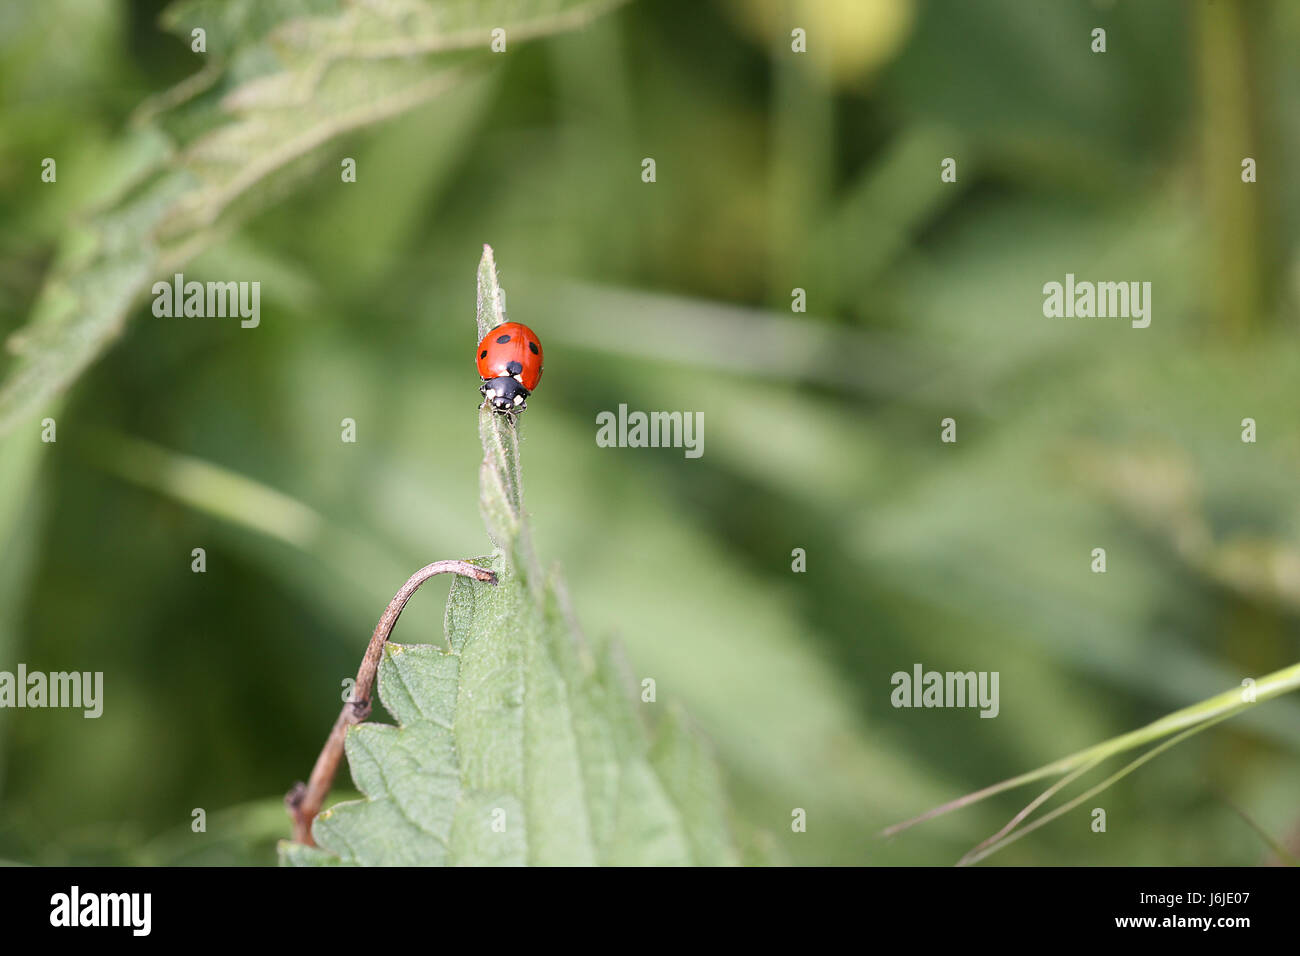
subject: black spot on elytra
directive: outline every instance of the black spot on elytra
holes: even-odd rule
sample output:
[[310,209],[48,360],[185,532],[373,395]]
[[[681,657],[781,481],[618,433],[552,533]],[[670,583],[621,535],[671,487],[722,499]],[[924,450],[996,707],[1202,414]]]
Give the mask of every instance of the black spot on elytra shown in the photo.
[[485,358],[487,355],[487,350],[483,350],[480,354],[480,358]]
[[540,354],[538,346],[536,342],[529,341],[529,347],[530,351],[534,354]]
[[511,336],[508,334],[503,334],[496,339],[497,344],[503,344],[507,343],[511,340]]
[[506,368],[507,372],[511,375],[521,374],[522,370],[522,365],[517,361],[512,361],[507,363]]

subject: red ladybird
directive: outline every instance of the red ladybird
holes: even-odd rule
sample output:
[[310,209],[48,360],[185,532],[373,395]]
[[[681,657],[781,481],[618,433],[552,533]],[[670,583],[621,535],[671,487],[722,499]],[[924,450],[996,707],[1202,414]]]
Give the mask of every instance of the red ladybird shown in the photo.
[[522,323],[506,322],[492,329],[482,338],[477,350],[477,369],[483,381],[480,391],[497,411],[521,411],[526,408],[526,397],[538,386],[543,370],[543,355],[540,341],[533,331]]

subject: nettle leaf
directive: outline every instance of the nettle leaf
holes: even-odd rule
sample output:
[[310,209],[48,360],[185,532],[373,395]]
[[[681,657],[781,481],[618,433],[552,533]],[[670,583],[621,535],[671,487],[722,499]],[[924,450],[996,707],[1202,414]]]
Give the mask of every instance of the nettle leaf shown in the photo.
[[[318,815],[312,831],[318,848],[282,843],[281,861],[293,865],[592,865],[716,865],[736,863],[719,777],[707,748],[680,710],[662,704],[653,739],[637,712],[625,673],[613,644],[593,649],[577,630],[558,573],[542,574],[531,546],[524,509],[517,424],[512,419],[480,408],[482,513],[496,552],[476,562],[497,572],[497,586],[457,576],[450,587],[443,645],[387,643],[378,674],[378,695],[397,724],[363,723],[349,729],[344,748],[356,787],[366,799],[340,803]],[[486,248],[479,274],[479,332],[505,320],[491,250]]]
[[[7,431],[68,385],[120,334],[130,310],[152,286],[321,168],[322,147],[343,134],[369,127],[434,99],[488,63],[493,28],[505,28],[508,44],[576,27],[616,4],[610,0],[387,0],[371,3],[319,0],[267,3],[262,0],[182,0],[164,13],[163,24],[189,44],[194,28],[206,31],[205,67],[184,82],[140,106],[133,128],[102,162],[96,205],[68,227],[28,321],[7,343],[12,358],[0,372],[0,433]],[[324,172],[338,178],[336,166]]]

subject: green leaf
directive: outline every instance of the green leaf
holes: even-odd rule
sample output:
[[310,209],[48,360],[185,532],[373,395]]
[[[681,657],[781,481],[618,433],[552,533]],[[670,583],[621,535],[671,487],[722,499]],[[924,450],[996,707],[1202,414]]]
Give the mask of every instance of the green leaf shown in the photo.
[[[503,27],[511,43],[576,27],[615,4],[607,0],[402,0],[381,4],[355,4],[334,0],[300,0],[284,4],[188,0],[168,8],[163,23],[188,41],[193,28],[207,30],[207,66],[177,87],[141,105],[135,126],[101,165],[115,172],[95,202],[64,234],[53,267],[25,325],[8,342],[13,359],[0,375],[0,435],[68,386],[120,334],[129,312],[155,281],[164,279],[245,219],[279,199],[303,178],[321,172],[322,149],[337,137],[390,119],[451,90],[490,59],[491,30]],[[338,178],[338,167],[325,167],[324,174]]]
[[[282,843],[281,862],[290,865],[593,865],[717,865],[737,862],[718,774],[704,742],[678,708],[634,703],[614,646],[593,647],[578,633],[558,573],[543,575],[533,552],[523,505],[517,419],[481,408],[481,510],[496,552],[476,562],[497,572],[497,586],[457,576],[450,587],[442,645],[388,643],[378,671],[378,696],[397,724],[364,723],[350,729],[344,745],[353,780],[365,799],[341,802],[318,816],[313,831],[319,849]],[[480,333],[504,318],[492,251],[486,247],[479,273]],[[666,709],[652,737],[633,708]]]

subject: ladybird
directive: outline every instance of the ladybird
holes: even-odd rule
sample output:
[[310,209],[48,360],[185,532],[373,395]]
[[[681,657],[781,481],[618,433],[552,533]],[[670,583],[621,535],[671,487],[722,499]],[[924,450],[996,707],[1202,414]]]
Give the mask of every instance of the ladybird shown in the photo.
[[479,343],[476,354],[477,368],[483,383],[479,390],[497,411],[517,412],[526,409],[526,399],[539,383],[543,370],[543,354],[540,340],[530,328],[520,323],[506,322],[490,330]]

